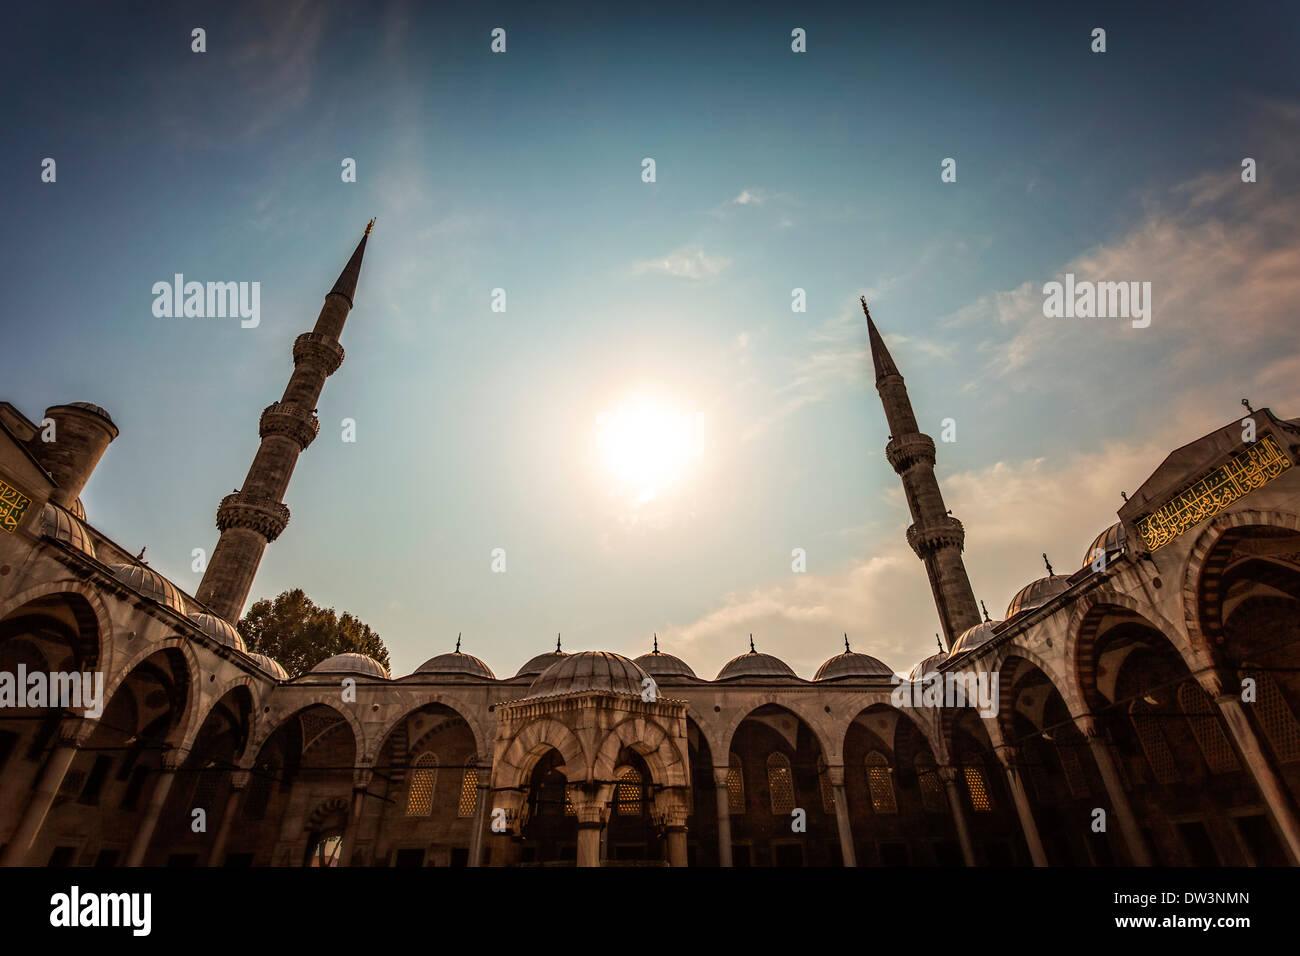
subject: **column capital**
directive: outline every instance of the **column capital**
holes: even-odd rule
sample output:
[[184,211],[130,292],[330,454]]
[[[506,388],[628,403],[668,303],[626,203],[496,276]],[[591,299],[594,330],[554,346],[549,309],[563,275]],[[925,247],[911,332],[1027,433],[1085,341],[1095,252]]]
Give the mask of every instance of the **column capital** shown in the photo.
[[1093,713],[1071,715],[1073,722],[1082,735],[1090,741],[1103,739],[1103,735],[1099,720]]
[[[833,787],[842,788],[845,783],[845,767],[841,764],[828,764],[826,768],[826,772],[830,778],[831,783]],[[892,770],[892,764],[890,769]]]
[[958,767],[952,764],[938,764],[936,767],[936,773],[945,785],[951,785],[955,784],[958,773]]
[[163,752],[161,756],[162,769],[168,772],[176,772],[182,766],[189,755],[189,749],[178,747],[174,747]]
[[714,782],[717,787],[726,787],[730,770],[730,766],[715,766],[713,768]]

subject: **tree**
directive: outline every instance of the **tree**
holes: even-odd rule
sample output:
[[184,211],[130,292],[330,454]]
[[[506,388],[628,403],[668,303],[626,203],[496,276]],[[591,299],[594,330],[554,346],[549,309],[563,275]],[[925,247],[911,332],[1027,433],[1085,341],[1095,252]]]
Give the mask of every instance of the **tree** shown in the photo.
[[280,593],[273,601],[264,599],[254,603],[237,626],[249,652],[265,654],[279,663],[292,678],[303,674],[325,659],[341,653],[353,652],[368,655],[388,668],[389,653],[379,634],[350,613],[336,614],[333,608],[318,608],[300,588]]

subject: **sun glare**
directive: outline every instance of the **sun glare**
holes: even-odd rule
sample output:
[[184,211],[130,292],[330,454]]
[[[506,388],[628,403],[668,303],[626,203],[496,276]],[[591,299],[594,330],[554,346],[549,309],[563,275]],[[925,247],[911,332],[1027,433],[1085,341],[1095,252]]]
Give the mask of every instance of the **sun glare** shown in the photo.
[[626,495],[632,504],[645,504],[661,498],[689,477],[693,467],[703,454],[704,446],[700,415],[688,411],[673,401],[656,395],[636,395],[624,399],[614,409],[601,412],[596,419],[596,441],[599,457],[616,494]]

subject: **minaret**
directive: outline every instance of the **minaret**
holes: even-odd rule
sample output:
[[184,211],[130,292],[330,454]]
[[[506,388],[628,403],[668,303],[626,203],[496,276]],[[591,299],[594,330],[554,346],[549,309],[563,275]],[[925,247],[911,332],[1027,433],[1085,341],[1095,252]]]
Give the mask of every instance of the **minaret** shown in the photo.
[[925,564],[948,649],[962,632],[980,622],[979,610],[961,557],[964,541],[964,526],[946,510],[934,471],[936,454],[933,439],[919,431],[903,379],[871,318],[864,296],[862,306],[867,319],[876,383],[891,433],[886,449],[887,459],[902,480],[913,522],[907,533],[908,543]]
[[286,528],[290,515],[282,500],[298,458],[320,431],[315,413],[326,378],[339,368],[345,356],[338,339],[352,306],[367,240],[374,225],[372,218],[356,248],[324,302],[312,332],[300,334],[293,343],[294,370],[281,399],[265,408],[258,423],[261,443],[241,489],[221,499],[215,521],[221,535],[195,597],[232,624],[239,619],[265,548]]

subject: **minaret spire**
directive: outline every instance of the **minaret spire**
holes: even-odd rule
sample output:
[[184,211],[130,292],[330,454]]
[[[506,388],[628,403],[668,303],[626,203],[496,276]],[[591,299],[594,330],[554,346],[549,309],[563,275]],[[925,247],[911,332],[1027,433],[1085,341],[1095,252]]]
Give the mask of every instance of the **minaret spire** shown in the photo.
[[345,354],[338,340],[352,306],[366,245],[373,219],[324,302],[312,331],[298,336],[293,345],[294,370],[281,399],[264,409],[259,424],[261,443],[241,488],[221,500],[215,521],[221,535],[195,597],[232,624],[240,618],[266,545],[284,531],[291,515],[282,500],[298,458],[316,437],[320,425],[315,413],[326,378],[340,367]]
[[862,296],[861,303],[867,322],[877,387],[891,433],[886,449],[887,459],[902,480],[913,522],[907,533],[908,543],[925,565],[948,649],[962,632],[980,622],[980,614],[961,556],[964,544],[964,527],[946,509],[934,471],[935,447],[933,440],[919,429],[903,379],[870,315],[866,300]]

